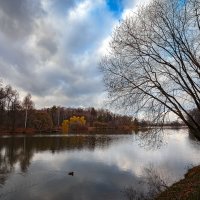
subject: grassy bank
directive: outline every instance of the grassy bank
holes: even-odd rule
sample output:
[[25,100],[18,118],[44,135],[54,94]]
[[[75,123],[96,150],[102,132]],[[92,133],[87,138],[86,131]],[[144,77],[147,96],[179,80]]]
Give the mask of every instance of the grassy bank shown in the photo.
[[176,183],[175,183],[170,187],[159,195],[156,199],[157,200],[200,200],[200,166],[198,166],[191,169],[185,174],[185,178]]

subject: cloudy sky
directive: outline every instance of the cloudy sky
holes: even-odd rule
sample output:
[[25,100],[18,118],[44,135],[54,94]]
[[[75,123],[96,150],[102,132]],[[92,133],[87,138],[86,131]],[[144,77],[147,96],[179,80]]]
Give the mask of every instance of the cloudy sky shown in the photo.
[[37,108],[59,105],[69,107],[77,107],[81,106],[86,107],[92,106],[97,107],[102,107],[106,94],[102,79],[102,74],[99,72],[98,65],[102,56],[106,54],[108,41],[114,27],[118,24],[120,19],[124,18],[129,11],[136,9],[139,0],[0,0],[0,78],[4,84],[9,84],[19,91],[21,98],[30,92]]

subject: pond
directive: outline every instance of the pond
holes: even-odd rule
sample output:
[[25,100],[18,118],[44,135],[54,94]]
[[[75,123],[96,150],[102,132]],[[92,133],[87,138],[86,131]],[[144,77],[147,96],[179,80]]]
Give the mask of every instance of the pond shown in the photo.
[[[151,168],[170,184],[184,177],[184,175],[189,167],[200,164],[200,143],[190,136],[186,129],[180,130],[175,130],[167,129],[157,135],[140,133],[124,135],[40,135],[29,137],[20,136],[14,137],[8,136],[0,137],[0,199],[5,199],[14,200],[18,199],[23,200],[31,199],[44,200],[63,199],[76,200],[99,200],[126,199],[123,190],[128,187],[133,187],[137,190],[145,190],[148,188],[142,182],[146,177],[146,169]],[[75,174],[69,175],[70,172]]]

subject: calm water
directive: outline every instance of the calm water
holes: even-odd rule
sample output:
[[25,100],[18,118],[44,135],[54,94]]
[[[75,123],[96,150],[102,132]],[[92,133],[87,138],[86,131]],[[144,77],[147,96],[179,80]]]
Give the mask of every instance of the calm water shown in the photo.
[[[151,135],[144,137],[143,133],[126,135],[110,135],[82,136],[78,135],[74,136],[58,136],[12,137],[0,137],[0,199],[15,199],[25,200],[29,199],[46,200],[60,199],[79,200],[96,200],[100,199],[109,200],[113,199],[117,200],[125,199],[123,192],[124,188],[132,186],[141,190],[145,190],[145,186],[141,185],[141,181],[146,177],[145,168],[152,167],[156,170],[156,172],[170,183],[178,180],[183,177],[189,166],[200,164],[200,143],[194,140],[187,132],[187,130],[167,130],[155,137]],[[74,172],[74,177],[67,174],[72,171]]]

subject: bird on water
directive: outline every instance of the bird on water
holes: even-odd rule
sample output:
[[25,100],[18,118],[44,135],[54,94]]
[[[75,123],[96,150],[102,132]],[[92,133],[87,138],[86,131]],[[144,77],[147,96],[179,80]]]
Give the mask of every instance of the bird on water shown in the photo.
[[68,175],[73,176],[74,176],[74,172],[69,172]]

